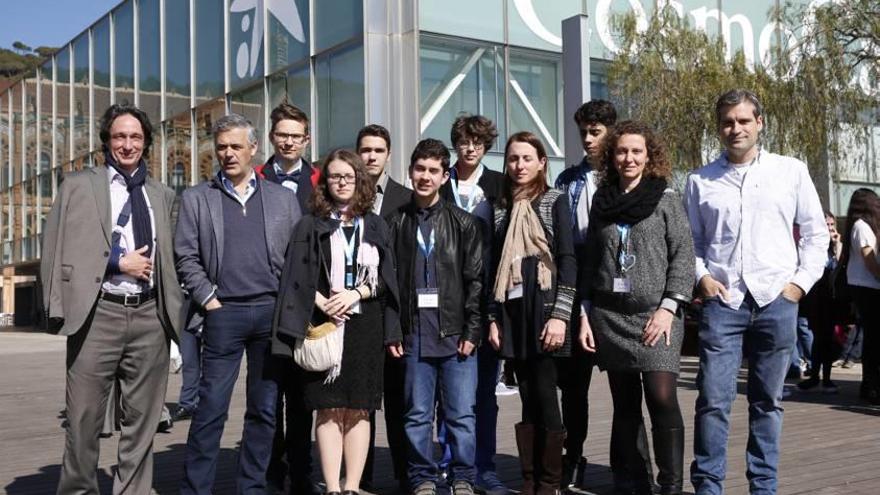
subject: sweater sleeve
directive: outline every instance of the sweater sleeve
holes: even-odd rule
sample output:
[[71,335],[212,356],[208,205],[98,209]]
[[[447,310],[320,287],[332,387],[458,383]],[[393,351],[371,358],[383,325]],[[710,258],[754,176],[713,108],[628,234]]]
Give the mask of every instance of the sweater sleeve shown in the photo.
[[666,205],[664,209],[664,220],[666,225],[665,240],[667,245],[668,261],[664,299],[671,299],[680,305],[687,304],[691,301],[695,277],[694,250],[694,245],[690,227],[682,202],[677,193],[667,192]]
[[550,317],[566,321],[570,319],[575,298],[577,281],[577,266],[574,251],[574,244],[570,218],[570,209],[567,196],[561,193],[557,198],[553,207],[554,237],[554,257],[557,273],[557,283],[555,301]]

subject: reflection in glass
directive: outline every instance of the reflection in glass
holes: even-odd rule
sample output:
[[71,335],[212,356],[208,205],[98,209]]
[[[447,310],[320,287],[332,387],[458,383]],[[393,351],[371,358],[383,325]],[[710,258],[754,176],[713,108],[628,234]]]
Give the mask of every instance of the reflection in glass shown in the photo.
[[356,0],[324,0],[314,3],[315,11],[315,46],[317,53],[349,40],[361,36],[363,32],[363,2]]
[[133,14],[133,1],[130,0],[114,11],[114,35],[115,89],[115,103],[123,103],[134,104],[134,37]]
[[11,109],[11,123],[12,133],[9,145],[10,150],[10,154],[9,158],[10,162],[11,174],[9,178],[9,184],[13,185],[22,181],[22,171],[21,148],[23,130],[23,120],[22,103],[23,85],[20,81],[7,93],[10,97],[9,102]]
[[[264,72],[263,44],[265,28],[265,22],[262,2],[233,2],[230,7],[229,18],[229,58],[228,62],[231,88],[238,88],[262,77]],[[270,2],[273,8],[276,4],[288,4],[289,0],[282,2]]]
[[231,112],[242,115],[249,119],[256,129],[258,147],[257,152],[253,160],[253,165],[262,164],[266,154],[263,148],[264,125],[263,112],[264,101],[262,84],[258,84],[244,91],[230,95],[231,105]]
[[211,130],[213,123],[225,114],[225,105],[223,99],[219,99],[206,104],[196,109],[197,155],[197,162],[199,178],[200,181],[209,180],[219,170],[214,157],[214,149],[213,136]]
[[191,108],[190,101],[191,92],[190,73],[190,43],[189,30],[190,18],[188,1],[165,2],[165,10],[166,46],[165,50],[166,62],[166,115],[173,116]]
[[269,83],[269,107],[273,108],[284,101],[294,105],[304,111],[307,115],[311,115],[310,106],[310,84],[309,65],[307,63],[290,68],[290,70],[271,76]]
[[191,184],[191,128],[190,115],[187,113],[166,123],[166,183],[179,194]]
[[40,89],[40,105],[39,112],[40,116],[39,133],[39,139],[41,143],[41,148],[38,166],[40,173],[48,171],[51,166],[51,157],[53,141],[53,133],[52,108],[53,104],[52,95],[52,81],[53,75],[52,62],[51,58],[41,66]]
[[284,2],[272,2],[268,8],[268,34],[269,44],[266,50],[266,55],[269,65],[269,70],[273,72],[305,59],[309,56],[309,0],[289,0]]
[[[138,34],[139,40],[138,44],[139,90],[139,107],[146,112],[154,126],[160,121],[161,101],[160,45],[159,0],[140,0],[138,4],[139,11],[138,20]],[[176,51],[181,47],[174,47]]]
[[[11,94],[7,92],[0,95],[0,191],[5,191],[9,186],[11,181],[9,180],[8,173],[9,142],[7,129],[9,128],[9,122],[7,117],[8,113],[8,109],[7,105]],[[0,220],[0,230],[5,223]]]
[[24,156],[23,179],[27,179],[33,177],[37,172],[37,146],[38,138],[37,117],[38,113],[37,100],[37,96],[38,88],[36,74],[24,80],[25,95],[24,108],[24,117],[25,121],[24,136]]
[[95,112],[95,136],[99,135],[101,117],[110,104],[111,80],[110,45],[110,16],[105,16],[93,29],[93,66],[92,70]]
[[74,156],[80,156],[89,151],[89,134],[91,118],[89,102],[89,40],[88,33],[84,33],[73,42],[73,79],[74,89],[73,126]]
[[[499,151],[503,147],[505,134],[504,95],[504,71],[501,47],[485,44],[473,44],[433,37],[423,36],[420,45],[420,55],[422,136],[438,139],[447,143],[452,122],[462,113],[481,114],[495,122],[501,138],[496,141],[494,150]],[[460,79],[462,72],[466,77]]]
[[21,182],[16,182],[12,188],[12,203],[10,225],[12,228],[12,262],[20,261],[22,254],[22,237],[23,227],[21,213],[22,204],[24,200],[24,184]]
[[224,0],[195,0],[195,7],[195,42],[196,98],[200,103],[207,100],[224,95],[224,64],[223,55],[224,51],[223,28],[223,6]]
[[55,131],[56,166],[61,166],[71,160],[70,151],[71,142],[70,121],[70,49],[66,47],[58,52],[56,56],[55,79],[56,112]]
[[356,134],[365,121],[364,94],[364,54],[362,45],[358,44],[318,56],[315,60],[315,76],[317,95],[318,128],[316,133],[319,138],[318,156],[338,147],[353,147]]
[[552,156],[561,156],[563,147],[561,132],[560,117],[562,106],[561,62],[558,55],[543,55],[511,51],[509,59],[510,81],[510,116],[511,128],[520,131],[531,131],[541,138],[546,146],[548,154]]

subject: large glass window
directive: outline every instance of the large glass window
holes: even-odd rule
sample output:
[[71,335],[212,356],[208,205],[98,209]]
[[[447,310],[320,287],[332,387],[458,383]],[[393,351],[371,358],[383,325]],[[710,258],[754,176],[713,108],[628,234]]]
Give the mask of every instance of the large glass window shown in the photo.
[[223,56],[224,52],[223,25],[223,0],[195,0],[195,35],[196,45],[195,49],[196,91],[196,97],[199,102],[206,101],[224,95],[224,63]]
[[270,71],[274,72],[306,58],[309,56],[309,0],[288,0],[284,2],[271,2],[268,7],[268,34],[269,44],[266,51],[266,56]]
[[129,0],[114,11],[114,44],[115,82],[115,102],[134,104],[134,46],[133,1]]
[[53,115],[52,111],[53,105],[52,87],[53,75],[53,66],[51,58],[41,66],[40,75],[40,105],[39,112],[40,116],[39,133],[39,138],[41,145],[38,160],[39,173],[47,173],[51,167],[52,157],[52,148],[54,139],[53,132]]
[[219,169],[215,161],[212,127],[214,122],[225,114],[225,104],[222,98],[201,106],[196,109],[197,154],[197,162],[199,178],[200,181],[209,180]]
[[235,2],[230,5],[229,20],[229,58],[228,62],[230,83],[233,88],[238,88],[263,77],[264,65],[263,48],[265,23],[262,2]]
[[23,104],[24,106],[24,136],[23,179],[27,179],[36,175],[38,169],[37,162],[38,158],[37,153],[38,134],[37,117],[39,110],[37,104],[37,99],[38,87],[36,73],[34,70],[33,75],[24,80],[24,85],[25,95]]
[[563,156],[562,129],[560,118],[560,108],[562,108],[562,86],[561,63],[557,56],[553,56],[527,52],[522,52],[511,50],[509,59],[510,85],[510,121],[511,131],[531,131],[541,138],[547,149],[547,153],[552,156]]
[[166,67],[166,116],[174,116],[186,110],[187,120],[189,115],[191,91],[190,68],[190,14],[188,1],[165,2],[165,19],[166,41],[165,49]]
[[[140,108],[146,112],[154,124],[160,122],[161,100],[160,43],[159,0],[140,0],[138,4],[139,8],[138,23],[138,50],[139,104]],[[177,51],[181,47],[175,47]]]
[[507,0],[508,19],[508,44],[545,50],[561,51],[561,21],[567,18],[584,12],[587,3],[582,0],[554,0],[550,2],[526,2],[515,0]]
[[[8,174],[9,166],[9,132],[8,105],[11,92],[6,92],[0,95],[0,191],[4,191],[10,186],[9,173]],[[0,230],[5,222],[0,219]]]
[[321,156],[333,148],[342,147],[353,147],[357,132],[365,123],[364,55],[362,45],[354,45],[329,53],[323,54],[315,59],[315,81],[317,92],[317,121],[318,155]]
[[314,3],[315,11],[315,47],[317,52],[327,49],[356,37],[360,37],[363,32],[363,2],[356,0],[324,0]]
[[101,117],[110,104],[111,85],[110,38],[110,17],[106,16],[93,27],[93,70],[92,68],[95,114],[95,135],[99,137],[100,121]]
[[71,102],[70,95],[70,47],[64,47],[56,54],[55,81],[56,113],[55,129],[56,153],[55,159],[56,166],[61,166],[70,161],[71,132],[70,130],[71,118],[70,107]]
[[83,33],[73,43],[73,83],[74,87],[73,128],[74,156],[80,156],[89,152],[89,134],[91,118],[89,100],[89,38],[88,33]]
[[246,90],[236,93],[230,95],[231,105],[231,111],[244,116],[250,120],[256,129],[257,137],[258,149],[253,161],[254,165],[264,162],[264,157],[268,156],[263,147],[265,131],[263,112],[264,102],[263,85],[260,83]]
[[166,183],[179,194],[191,184],[192,171],[191,164],[191,138],[192,132],[189,112],[173,120],[166,123]]
[[23,83],[19,82],[13,86],[9,92],[11,109],[11,122],[12,130],[10,142],[10,159],[11,172],[9,185],[13,185],[20,182],[23,176],[22,171],[22,148],[24,127],[22,103],[23,87]]
[[420,0],[419,5],[419,25],[421,30],[437,33],[446,34],[500,43],[504,42],[504,0]]
[[461,113],[480,114],[494,121],[502,139],[496,140],[495,149],[503,148],[505,119],[504,110],[504,80],[503,51],[496,45],[468,43],[455,40],[423,36],[420,46],[421,102],[421,123],[422,135],[448,142],[452,123]]
[[295,66],[284,72],[273,75],[269,81],[269,106],[272,108],[285,101],[296,106],[304,111],[307,115],[311,115],[310,86],[310,74],[308,61],[306,63]]

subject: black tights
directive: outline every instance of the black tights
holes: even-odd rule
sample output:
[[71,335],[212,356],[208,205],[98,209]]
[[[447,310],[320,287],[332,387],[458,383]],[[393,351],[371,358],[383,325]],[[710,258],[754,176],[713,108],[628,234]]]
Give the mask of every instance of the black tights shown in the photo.
[[522,422],[545,428],[550,431],[561,431],[563,427],[557,393],[557,376],[555,363],[553,357],[537,357],[526,360],[513,360],[514,369],[519,387],[519,392],[522,403]]
[[653,430],[679,428],[683,428],[683,422],[677,398],[677,374],[670,372],[653,371],[640,373],[636,372],[630,372],[608,371],[608,377],[613,402],[615,419],[641,421],[641,412],[642,394],[643,390],[651,421]]

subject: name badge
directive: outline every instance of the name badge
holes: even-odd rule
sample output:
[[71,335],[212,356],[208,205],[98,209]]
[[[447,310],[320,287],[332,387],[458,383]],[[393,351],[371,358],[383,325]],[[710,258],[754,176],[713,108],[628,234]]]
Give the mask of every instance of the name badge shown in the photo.
[[613,293],[627,293],[631,292],[631,283],[630,279],[623,277],[618,277],[613,279]]
[[425,289],[418,289],[417,291],[418,301],[417,299],[418,308],[422,309],[431,308],[439,308],[439,294],[437,288],[427,288]]
[[361,302],[357,301],[350,306],[350,311],[354,314],[360,314],[361,312]]
[[353,274],[352,272],[347,272],[345,275],[345,286],[348,288],[353,287],[354,283]]
[[518,284],[507,290],[507,299],[508,301],[521,298],[523,297],[523,288],[522,284]]

